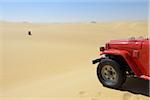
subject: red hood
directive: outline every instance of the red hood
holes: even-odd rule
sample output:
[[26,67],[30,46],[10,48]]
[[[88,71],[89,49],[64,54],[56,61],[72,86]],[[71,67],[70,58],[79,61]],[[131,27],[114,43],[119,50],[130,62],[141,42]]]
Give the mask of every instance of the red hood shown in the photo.
[[145,40],[143,39],[139,40],[112,40],[108,43],[109,47],[109,48],[114,49],[121,49],[126,50],[137,49],[141,49],[142,47],[142,42]]

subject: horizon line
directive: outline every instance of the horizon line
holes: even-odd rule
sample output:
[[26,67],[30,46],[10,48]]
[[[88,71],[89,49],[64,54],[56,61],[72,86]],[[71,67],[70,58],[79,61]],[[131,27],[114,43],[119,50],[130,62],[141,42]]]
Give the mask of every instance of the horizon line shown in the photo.
[[68,23],[90,23],[94,24],[99,23],[107,23],[120,22],[148,22],[149,24],[150,20],[120,20],[106,21],[93,21],[95,20],[91,21],[83,21],[71,22],[67,21],[69,22],[65,21],[67,22],[38,22],[24,21],[16,21],[4,20],[0,20],[0,22],[4,22],[13,23],[25,23],[38,24],[61,24],[65,23],[63,24]]

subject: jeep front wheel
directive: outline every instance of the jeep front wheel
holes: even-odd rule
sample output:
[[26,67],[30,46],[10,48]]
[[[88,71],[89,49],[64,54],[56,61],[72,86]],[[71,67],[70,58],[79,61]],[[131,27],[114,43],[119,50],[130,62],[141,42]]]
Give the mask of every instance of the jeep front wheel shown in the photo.
[[123,70],[117,62],[111,59],[102,59],[99,64],[97,68],[97,74],[98,78],[103,85],[107,87],[113,88],[117,88],[121,86],[125,81],[125,75]]

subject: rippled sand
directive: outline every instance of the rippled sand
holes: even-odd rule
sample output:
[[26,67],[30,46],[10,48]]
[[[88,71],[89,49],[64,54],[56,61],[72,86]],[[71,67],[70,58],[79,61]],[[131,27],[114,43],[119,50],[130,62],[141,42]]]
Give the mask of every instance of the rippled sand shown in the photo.
[[[86,23],[72,24],[42,24],[22,23],[0,22],[0,74],[0,100],[113,100],[111,99],[120,100],[148,100],[148,81],[137,79],[129,79],[124,85],[122,89],[118,90],[111,89],[103,87],[99,82],[96,75],[96,65],[91,65],[91,60],[98,57],[98,52],[99,46],[103,46],[107,42],[112,39],[126,39],[133,36],[137,37],[141,36],[148,37],[148,24],[145,22],[124,22],[104,23],[90,24]],[[30,36],[28,35],[28,31],[31,31],[32,35]]]

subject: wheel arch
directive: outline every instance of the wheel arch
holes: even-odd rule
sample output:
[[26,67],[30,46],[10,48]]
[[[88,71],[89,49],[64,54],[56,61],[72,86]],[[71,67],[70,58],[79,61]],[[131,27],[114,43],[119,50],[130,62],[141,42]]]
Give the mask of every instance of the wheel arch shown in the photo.
[[124,71],[128,71],[129,73],[133,74],[133,71],[131,69],[129,65],[126,61],[122,55],[116,55],[110,54],[106,54],[106,57],[113,60],[117,62]]
[[134,62],[132,58],[132,57],[128,51],[123,50],[119,50],[109,49],[110,50],[106,50],[101,53],[102,56],[104,53],[105,56],[110,58],[116,61],[122,65],[124,65],[124,68],[128,68],[127,69],[132,71],[136,76],[140,76],[141,74],[141,73],[137,66]]

